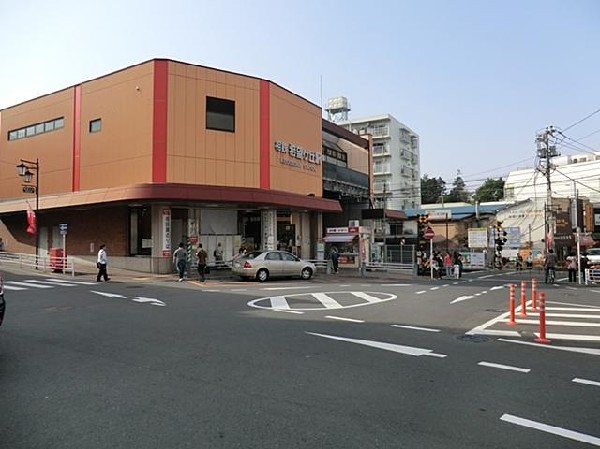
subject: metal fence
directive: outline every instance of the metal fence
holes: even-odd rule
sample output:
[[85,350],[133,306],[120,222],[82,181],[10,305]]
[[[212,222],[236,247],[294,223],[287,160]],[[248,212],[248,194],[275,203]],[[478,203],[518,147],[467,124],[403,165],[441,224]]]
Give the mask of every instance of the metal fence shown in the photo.
[[73,276],[75,276],[75,269],[73,260],[67,256],[67,257],[38,256],[31,254],[0,252],[0,262],[2,266],[7,265],[22,269],[27,269],[36,270],[44,272],[59,272],[69,273]]

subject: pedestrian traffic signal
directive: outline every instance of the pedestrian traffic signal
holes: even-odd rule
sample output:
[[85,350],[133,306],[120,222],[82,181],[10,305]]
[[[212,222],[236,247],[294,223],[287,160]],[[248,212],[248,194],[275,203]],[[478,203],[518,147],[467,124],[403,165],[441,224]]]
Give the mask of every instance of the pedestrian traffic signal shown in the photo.
[[417,220],[418,236],[419,240],[424,240],[424,236],[425,232],[428,227],[429,223],[429,219],[428,221],[429,215],[427,214],[418,214],[417,216]]

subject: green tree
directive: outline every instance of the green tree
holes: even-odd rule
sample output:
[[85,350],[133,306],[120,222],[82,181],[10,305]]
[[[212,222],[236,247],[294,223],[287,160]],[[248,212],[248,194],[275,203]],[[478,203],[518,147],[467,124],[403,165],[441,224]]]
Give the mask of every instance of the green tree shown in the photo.
[[488,178],[475,192],[475,199],[481,202],[498,201],[502,199],[504,195],[504,187],[505,181],[501,179],[496,179]]
[[421,200],[422,204],[430,204],[437,203],[441,197],[445,194],[446,188],[445,182],[441,177],[435,178],[429,178],[426,173],[421,179],[420,183],[421,185]]
[[453,182],[453,187],[445,198],[445,202],[468,202],[471,195],[467,190],[464,181],[459,174]]

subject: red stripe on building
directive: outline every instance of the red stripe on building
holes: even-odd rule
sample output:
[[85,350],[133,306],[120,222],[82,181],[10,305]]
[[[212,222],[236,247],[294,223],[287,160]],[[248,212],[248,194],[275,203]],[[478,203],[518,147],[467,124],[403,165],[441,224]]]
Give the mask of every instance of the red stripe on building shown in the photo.
[[72,157],[72,191],[75,192],[80,190],[80,177],[81,169],[80,165],[81,151],[81,85],[76,85],[74,88],[73,113],[73,134]]
[[167,148],[167,122],[168,78],[168,61],[164,60],[155,60],[154,65],[153,109],[153,122],[152,155],[152,182],[166,182]]
[[261,80],[260,83],[260,155],[259,159],[260,171],[260,189],[270,189],[270,152],[271,148],[270,123],[270,85],[269,81]]

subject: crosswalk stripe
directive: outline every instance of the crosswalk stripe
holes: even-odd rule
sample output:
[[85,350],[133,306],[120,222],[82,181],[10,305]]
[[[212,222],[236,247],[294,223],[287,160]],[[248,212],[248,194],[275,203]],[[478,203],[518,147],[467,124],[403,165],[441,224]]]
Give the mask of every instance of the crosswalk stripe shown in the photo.
[[[547,320],[546,325],[561,326],[585,327],[600,327],[600,323],[586,322],[559,321]],[[529,320],[517,319],[518,324],[525,324],[538,325],[540,321],[536,320]],[[504,322],[508,322],[510,320],[503,320]]]
[[5,290],[10,291],[14,291],[25,290],[28,288],[13,286],[6,284],[5,283],[4,288]]
[[275,296],[270,298],[271,303],[271,307],[274,309],[290,309],[290,307],[285,297],[286,296]]
[[96,282],[86,281],[77,281],[61,279],[50,278],[45,280],[53,282],[60,284],[60,285],[65,284],[86,285],[94,285],[98,284]]
[[[546,334],[546,338],[552,340],[552,339],[561,340],[584,341],[600,341],[600,336],[590,335],[563,334],[551,333]],[[538,337],[539,337],[539,333],[533,333]]]
[[53,282],[45,280],[26,280],[25,282],[34,284],[38,284],[43,285],[51,287],[50,288],[58,286],[67,286],[72,287],[70,286],[75,286],[78,284],[72,283],[63,282],[61,283]]
[[[600,315],[580,314],[558,313],[550,313],[546,312],[546,317],[552,317],[569,318],[573,318],[592,319],[590,318],[596,319],[600,318]],[[532,315],[537,316],[539,315],[539,312],[534,312],[528,311],[528,313]]]
[[340,308],[342,307],[340,303],[339,303],[334,299],[326,294],[322,293],[313,293],[312,296],[323,304],[324,307],[329,308]]
[[372,296],[367,293],[363,292],[351,292],[352,295],[365,300],[370,303],[372,303],[381,302],[381,298],[376,297]]
[[[26,282],[10,281],[10,285],[15,285],[25,287],[42,288],[53,288],[52,286],[43,284],[39,284],[29,281]],[[5,285],[6,287],[6,282]]]

